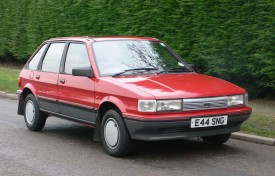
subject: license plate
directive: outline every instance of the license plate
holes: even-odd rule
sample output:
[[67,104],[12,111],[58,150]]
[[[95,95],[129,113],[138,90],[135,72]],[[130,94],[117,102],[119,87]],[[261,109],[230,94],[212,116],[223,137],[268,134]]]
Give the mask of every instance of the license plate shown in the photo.
[[226,115],[222,116],[209,117],[199,118],[192,118],[191,121],[191,128],[208,127],[214,126],[227,125],[227,122],[228,116]]

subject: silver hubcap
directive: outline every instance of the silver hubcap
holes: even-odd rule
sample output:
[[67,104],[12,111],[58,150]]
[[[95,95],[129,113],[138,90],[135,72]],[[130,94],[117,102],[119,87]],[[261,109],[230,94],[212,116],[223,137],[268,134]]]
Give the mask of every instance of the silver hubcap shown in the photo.
[[26,105],[25,112],[26,119],[29,124],[32,124],[34,119],[35,114],[35,110],[33,102],[30,100],[29,100]]
[[113,118],[108,119],[105,123],[104,130],[104,137],[107,144],[110,148],[116,148],[119,142],[119,137],[120,137],[118,124],[117,123]]

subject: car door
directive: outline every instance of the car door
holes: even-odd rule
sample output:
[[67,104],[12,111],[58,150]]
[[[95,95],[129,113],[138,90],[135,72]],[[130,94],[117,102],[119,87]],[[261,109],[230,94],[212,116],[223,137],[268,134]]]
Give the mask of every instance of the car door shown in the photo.
[[59,73],[59,71],[61,60],[66,43],[64,42],[60,42],[56,43],[50,43],[50,46],[49,46],[45,55],[39,67],[41,67],[35,72],[34,79],[36,80],[37,84],[36,83],[37,96],[40,107],[42,110],[52,112],[58,113],[59,112],[59,108],[57,104],[57,84]]
[[61,72],[59,76],[58,87],[58,101],[60,109],[61,114],[69,118],[77,119],[85,122],[94,123],[95,121],[96,112],[94,108],[94,89],[95,83],[94,78],[85,77],[79,76],[72,76],[72,68],[83,67],[91,67],[91,65],[87,50],[86,43],[80,43],[70,42],[67,47],[67,51],[66,56],[64,59],[62,68]]

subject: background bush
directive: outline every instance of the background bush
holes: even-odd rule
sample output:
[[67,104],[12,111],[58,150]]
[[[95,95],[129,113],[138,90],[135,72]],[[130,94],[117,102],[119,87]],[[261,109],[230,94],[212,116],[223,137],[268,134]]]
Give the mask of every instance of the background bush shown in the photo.
[[273,0],[255,1],[244,0],[194,1],[168,0],[98,0],[0,0],[0,61],[15,61],[24,63],[41,42],[49,38],[61,36],[104,35],[125,35],[148,36],[158,38],[169,44],[182,57],[188,62],[196,64],[198,72],[216,76],[228,80],[246,88],[252,97],[275,98],[275,4]]

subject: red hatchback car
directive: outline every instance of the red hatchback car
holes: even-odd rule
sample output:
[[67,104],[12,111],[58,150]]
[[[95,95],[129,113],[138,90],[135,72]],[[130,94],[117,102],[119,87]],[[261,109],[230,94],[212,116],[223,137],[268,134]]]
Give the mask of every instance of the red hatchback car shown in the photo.
[[39,131],[44,127],[47,117],[51,115],[83,123],[95,128],[94,139],[101,140],[107,153],[113,156],[120,156],[131,153],[133,147],[133,140],[144,140],[149,141],[179,139],[195,137],[199,137],[205,142],[211,144],[221,144],[227,141],[232,133],[240,130],[240,126],[250,115],[252,110],[247,105],[247,94],[245,90],[229,82],[209,76],[198,74],[164,43],[157,39],[136,37],[68,37],[46,40],[34,53],[21,71],[18,81],[20,88],[17,92],[19,96],[18,114],[23,115],[28,128],[33,131]]

